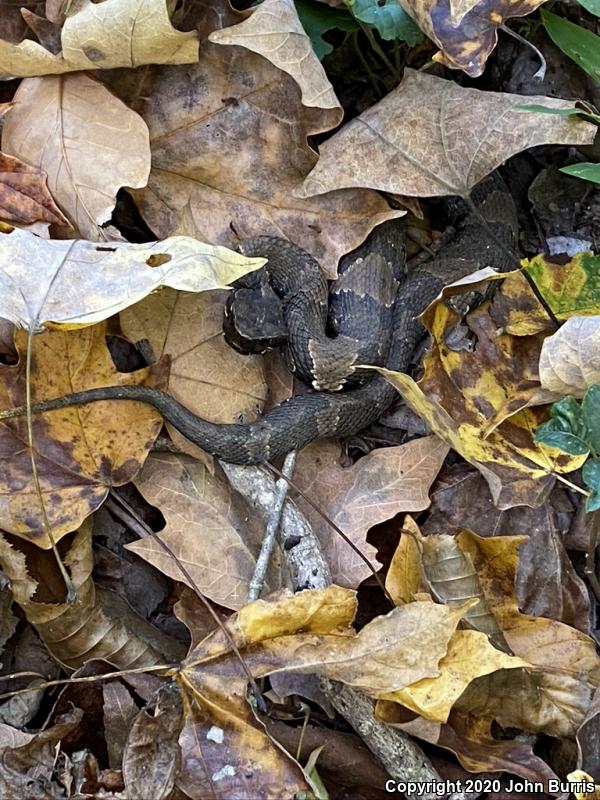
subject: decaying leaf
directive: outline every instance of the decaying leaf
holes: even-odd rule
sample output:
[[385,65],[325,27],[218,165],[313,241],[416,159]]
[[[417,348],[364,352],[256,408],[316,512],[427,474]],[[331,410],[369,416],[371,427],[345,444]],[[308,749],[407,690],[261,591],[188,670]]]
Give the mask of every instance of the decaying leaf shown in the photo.
[[[144,404],[117,401],[119,410],[113,403],[97,403],[34,416],[32,425],[34,452],[46,514],[56,540],[79,526],[84,519],[102,503],[111,485],[120,485],[131,480],[140,468],[162,423],[158,413]],[[39,400],[94,386],[145,382],[152,373],[146,370],[125,374],[116,371],[105,343],[104,324],[76,331],[46,333],[32,338],[31,398]],[[43,548],[51,546],[44,532],[44,517],[33,481],[26,418],[4,420],[0,426],[0,450],[2,463],[0,495],[0,528],[30,539]],[[0,407],[8,408],[25,403],[25,354],[28,338],[24,331],[17,331],[16,344],[20,359],[17,366],[0,366]]]
[[[249,519],[247,509],[241,500],[231,489],[220,473],[214,474],[201,462],[189,457],[170,454],[152,454],[135,483],[148,502],[159,508],[166,520],[166,527],[157,534],[181,562],[197,587],[212,600],[228,608],[237,609],[245,604],[249,585],[264,528],[258,518]],[[189,584],[189,580],[180,570],[177,564],[153,538],[146,538],[129,544],[128,548],[174,579]]]
[[74,75],[38,78],[23,81],[16,92],[14,105],[5,117],[2,140],[5,152],[45,171],[48,177],[48,186],[54,198],[81,237],[103,241],[111,238],[99,227],[108,221],[114,208],[117,190],[123,186],[141,187],[146,184],[150,168],[150,153],[147,127],[141,118],[129,109],[100,82],[83,73]]
[[[37,330],[46,323],[67,328],[97,323],[140,300],[163,285],[194,292],[224,287],[242,275],[263,265],[265,259],[248,259],[225,248],[206,245],[188,237],[173,237],[164,241],[145,244],[112,243],[104,246],[82,240],[44,240],[25,231],[4,226],[0,230],[0,315],[20,326]],[[31,263],[38,265],[35,271],[30,270]]]
[[135,625],[125,618],[112,616],[103,593],[96,589],[91,574],[93,566],[91,525],[86,524],[74,537],[64,560],[78,594],[74,603],[64,602],[65,589],[55,564],[54,554],[33,548],[21,550],[4,536],[0,537],[0,564],[11,580],[15,599],[55,660],[71,672],[90,659],[103,658],[123,669],[140,666],[151,666],[173,657],[177,650],[162,653],[153,646],[160,642],[166,643],[169,639],[156,630],[149,633],[155,639],[152,643],[142,637],[153,627],[140,617],[135,617]]
[[[525,113],[516,108],[523,100],[521,95],[479,91],[437,77],[407,69],[400,86],[346,125],[320,146],[320,159],[303,184],[300,196],[304,198],[347,187],[366,187],[408,196],[468,195],[473,187],[512,155],[530,147],[545,143],[590,144],[593,140],[596,128],[592,124],[558,116]],[[527,99],[552,109],[573,107],[569,102],[541,96]]]
[[462,70],[472,77],[477,77],[482,74],[488,57],[497,43],[497,30],[508,18],[525,16],[536,10],[544,0],[517,0],[517,2],[489,2],[489,0],[441,0],[398,0],[401,6],[417,23],[422,30],[441,50],[432,59],[451,68]]
[[[318,160],[314,150],[308,145],[307,135],[323,130],[331,116],[330,110],[304,108],[297,83],[259,55],[238,47],[228,47],[205,42],[198,65],[149,69],[144,75],[143,104],[139,100],[139,86],[132,87],[130,101],[149,126],[152,166],[147,188],[133,193],[144,219],[159,237],[181,232],[214,243],[233,245],[241,238],[262,233],[285,237],[310,251],[333,277],[340,256],[358,245],[376,224],[405,212],[392,211],[380,195],[365,189],[333,193],[324,198],[299,200],[293,193]],[[224,1],[200,3],[202,32],[206,35],[241,20]]]
[[301,89],[303,106],[333,111],[329,120],[323,117],[325,129],[336,126],[341,120],[343,112],[327,76],[299,19],[293,0],[266,0],[253,8],[251,16],[233,26],[216,31],[209,36],[209,41],[220,45],[238,45],[265,57],[276,67],[290,75]]
[[29,38],[17,43],[0,39],[0,71],[10,75],[25,77],[74,71],[140,66],[144,64],[172,64],[195,62],[198,57],[198,38],[194,31],[184,33],[176,30],[171,24],[165,0],[105,0],[100,4],[84,0],[76,12],[67,17],[63,25],[61,34],[62,52],[55,54]]
[[45,173],[41,170],[3,153],[0,153],[0,217],[7,222],[28,225],[37,221],[65,225],[69,223],[56,205],[47,187]]
[[[349,468],[342,468],[339,462],[341,453],[340,445],[334,442],[319,442],[304,449],[298,456],[294,480],[319,508],[338,525],[368,559],[374,560],[376,551],[365,539],[370,528],[402,512],[423,510],[429,506],[429,489],[447,455],[448,447],[437,437],[431,436],[414,440],[403,445],[375,450]],[[357,556],[340,537],[331,535],[331,529],[321,516],[299,498],[298,504],[310,520],[322,543],[335,583],[355,588],[370,572],[362,559]]]

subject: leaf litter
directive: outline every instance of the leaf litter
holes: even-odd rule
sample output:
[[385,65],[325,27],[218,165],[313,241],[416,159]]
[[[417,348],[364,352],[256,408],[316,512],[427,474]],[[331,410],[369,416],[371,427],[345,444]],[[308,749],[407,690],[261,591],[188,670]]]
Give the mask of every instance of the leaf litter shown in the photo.
[[[2,674],[0,795],[63,798],[85,773],[85,796],[258,798],[337,796],[378,797],[383,788],[382,763],[393,780],[490,776],[501,786],[512,776],[553,784],[571,779],[600,784],[597,739],[600,662],[596,651],[599,587],[593,555],[600,536],[594,504],[597,413],[598,256],[590,252],[561,257],[532,240],[529,208],[521,207],[525,259],[501,281],[483,271],[446,289],[422,316],[430,337],[420,373],[386,375],[404,398],[400,416],[418,415],[430,429],[395,429],[397,414],[347,443],[317,441],[298,455],[285,513],[295,521],[271,555],[261,599],[247,600],[263,541],[263,511],[280,503],[273,478],[251,468],[233,473],[184,440],[143,403],[109,401],[0,422],[0,582]],[[0,166],[1,410],[96,386],[141,384],[162,387],[201,417],[223,424],[249,420],[290,393],[291,382],[274,360],[234,353],[221,338],[221,317],[228,286],[265,262],[234,252],[246,235],[278,235],[304,246],[333,278],[340,260],[385,222],[417,210],[424,240],[441,247],[452,216],[424,198],[468,196],[477,183],[513,157],[503,173],[516,200],[529,198],[514,176],[563,167],[568,157],[589,164],[594,112],[579,113],[572,99],[579,63],[593,77],[593,61],[571,49],[579,26],[544,12],[552,37],[572,60],[558,84],[516,94],[500,76],[510,47],[502,26],[522,16],[521,34],[536,18],[538,3],[455,4],[442,10],[428,2],[342,4],[317,0],[268,0],[238,12],[224,2],[192,2],[174,10],[162,0],[75,0],[9,12],[0,37],[0,72],[13,79],[3,88]],[[377,785],[356,785],[332,745],[343,735]],[[574,211],[591,216],[600,203],[593,187]],[[459,298],[476,292],[488,298],[466,313]],[[76,591],[71,602],[55,558],[62,559]],[[341,709],[348,691],[358,719]],[[67,681],[56,699],[49,680]],[[312,755],[298,741],[304,724]]]

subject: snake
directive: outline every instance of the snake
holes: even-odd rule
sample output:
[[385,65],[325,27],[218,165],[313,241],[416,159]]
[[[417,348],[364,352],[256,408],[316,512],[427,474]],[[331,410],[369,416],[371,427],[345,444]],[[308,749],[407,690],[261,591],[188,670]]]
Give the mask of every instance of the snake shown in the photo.
[[[381,417],[397,395],[396,389],[381,373],[364,382],[374,372],[356,369],[362,364],[379,365],[393,371],[406,372],[425,331],[418,317],[447,284],[485,266],[504,272],[516,266],[517,214],[512,198],[496,172],[472,190],[468,210],[454,236],[426,260],[405,274],[402,247],[385,249],[374,237],[333,284],[329,299],[327,282],[317,261],[297,245],[277,237],[259,236],[242,242],[239,249],[244,255],[267,257],[265,271],[238,286],[229,305],[228,322],[252,308],[262,317],[262,299],[272,289],[280,300],[280,310],[267,325],[266,342],[282,341],[292,370],[315,390],[289,398],[250,423],[215,423],[199,417],[165,391],[141,385],[105,386],[75,392],[31,405],[32,414],[98,401],[115,400],[139,401],[151,405],[189,441],[223,461],[243,465],[258,464],[276,459],[323,437],[341,438],[353,435]],[[24,406],[0,412],[0,419],[26,414]]]

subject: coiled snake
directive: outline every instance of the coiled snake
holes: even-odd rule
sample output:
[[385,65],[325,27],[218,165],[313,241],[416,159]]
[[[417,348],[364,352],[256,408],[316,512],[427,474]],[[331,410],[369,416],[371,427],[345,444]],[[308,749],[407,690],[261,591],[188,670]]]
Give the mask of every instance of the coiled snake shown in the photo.
[[[101,400],[135,400],[150,404],[192,443],[225,461],[241,464],[252,464],[271,460],[322,437],[344,437],[355,433],[379,418],[396,396],[395,389],[380,375],[363,386],[334,394],[320,390],[336,388],[349,379],[353,364],[382,363],[391,370],[405,371],[424,330],[416,318],[447,284],[485,265],[504,271],[516,265],[510,254],[515,248],[517,225],[514,203],[501,182],[495,176],[483,182],[472,195],[474,205],[454,238],[439,253],[415,269],[397,286],[398,263],[390,274],[389,260],[378,258],[385,275],[376,285],[368,256],[347,268],[334,291],[342,306],[332,315],[342,319],[347,316],[344,303],[354,295],[360,305],[362,318],[350,320],[350,335],[342,331],[336,339],[327,338],[327,285],[315,261],[303,251],[277,238],[259,237],[242,244],[241,251],[247,255],[268,255],[277,291],[283,298],[283,316],[289,329],[290,343],[287,349],[298,373],[320,391],[296,396],[267,412],[252,424],[214,424],[195,415],[167,393],[153,388],[135,385],[102,387],[81,391],[32,405],[35,413]],[[375,328],[375,339],[361,346],[355,334],[361,327]],[[23,415],[24,407],[3,412],[2,417]]]

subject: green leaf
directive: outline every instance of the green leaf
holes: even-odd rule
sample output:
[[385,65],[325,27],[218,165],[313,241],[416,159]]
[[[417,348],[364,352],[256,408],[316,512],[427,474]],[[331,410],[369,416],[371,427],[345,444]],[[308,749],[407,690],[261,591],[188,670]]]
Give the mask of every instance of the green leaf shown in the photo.
[[598,510],[600,507],[600,459],[590,459],[582,466],[582,478],[591,493],[586,502],[586,510],[589,512]]
[[574,61],[596,81],[600,83],[600,37],[588,30],[556,15],[542,8],[540,12],[546,29],[553,42],[570,58]]
[[336,9],[314,0],[295,0],[296,9],[302,25],[310,39],[314,50],[318,58],[322,59],[333,51],[333,46],[323,39],[323,35],[329,31],[335,29],[346,31],[358,30],[359,26],[351,14],[344,10]]
[[600,0],[579,0],[580,5],[588,11],[596,16],[600,16]]
[[572,176],[600,184],[600,164],[591,162],[585,162],[576,164],[561,168],[560,171]]
[[583,397],[581,404],[581,417],[587,431],[585,437],[586,441],[595,455],[600,455],[600,384],[595,384],[588,388]]
[[561,108],[563,109],[551,108],[537,104],[519,104],[514,107],[518,110],[543,113],[560,116],[571,116],[576,115],[590,120],[594,122],[600,123],[600,115],[591,112],[584,109],[574,108]]
[[400,6],[396,0],[345,0],[355,18],[371,26],[376,28],[381,37],[386,41],[397,40],[405,42],[410,46],[415,46],[423,40],[423,34],[410,17]]
[[589,453],[589,447],[582,439],[571,433],[553,428],[553,422],[549,421],[539,426],[535,433],[534,440],[539,443],[558,448],[564,452],[573,455],[584,455]]

